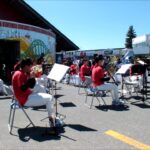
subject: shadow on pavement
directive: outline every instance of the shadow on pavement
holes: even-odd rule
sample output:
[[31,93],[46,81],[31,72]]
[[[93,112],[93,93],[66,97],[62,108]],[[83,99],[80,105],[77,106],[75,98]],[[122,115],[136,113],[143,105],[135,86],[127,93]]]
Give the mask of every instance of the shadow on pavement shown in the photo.
[[0,96],[0,100],[10,100],[12,97],[13,96]]
[[59,104],[63,107],[76,107],[76,105],[74,103],[70,102],[64,102]]
[[61,87],[55,87],[57,88],[53,87],[53,90],[61,90],[63,88]]
[[115,105],[104,105],[100,106],[94,106],[98,109],[104,111],[112,110],[117,111],[128,111],[129,110],[129,106],[127,105],[113,106]]
[[127,97],[126,96],[122,96],[119,98],[124,99],[127,101],[131,100],[132,99],[138,100],[142,100],[142,96],[136,95],[131,95]]
[[137,101],[135,102],[131,102],[131,104],[144,109],[150,108],[150,102],[144,101],[145,102],[141,101]]
[[41,142],[48,140],[60,140],[61,138],[61,133],[64,133],[65,132],[64,127],[58,127],[57,130],[57,134],[52,133],[51,130],[52,132],[51,128],[47,127],[30,127],[26,128],[22,128],[18,129],[18,131],[19,139],[24,142],[28,142],[31,138],[32,139],[36,141]]
[[65,95],[60,94],[57,94],[53,97],[58,98],[59,98]]
[[98,131],[96,130],[91,128],[78,124],[68,124],[64,125],[78,131],[83,132]]

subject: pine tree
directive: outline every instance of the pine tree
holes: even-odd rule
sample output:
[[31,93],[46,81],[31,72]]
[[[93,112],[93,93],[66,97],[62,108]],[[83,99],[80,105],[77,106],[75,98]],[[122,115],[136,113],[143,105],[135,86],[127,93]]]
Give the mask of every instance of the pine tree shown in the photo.
[[126,37],[125,47],[128,48],[133,48],[132,45],[132,39],[136,37],[136,34],[134,30],[133,26],[129,26],[129,27]]

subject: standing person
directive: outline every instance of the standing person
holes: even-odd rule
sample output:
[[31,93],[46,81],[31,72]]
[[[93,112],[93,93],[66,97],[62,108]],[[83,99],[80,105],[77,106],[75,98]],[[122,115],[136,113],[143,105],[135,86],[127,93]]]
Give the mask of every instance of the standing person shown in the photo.
[[110,79],[110,77],[106,77],[104,76],[104,72],[105,72],[103,68],[104,63],[104,59],[102,55],[98,55],[100,56],[96,56],[95,59],[95,63],[96,63],[94,67],[93,66],[92,75],[93,87],[97,89],[98,90],[102,90],[106,91],[109,90],[111,91],[112,99],[113,99],[112,104],[115,105],[123,105],[124,103],[124,101],[119,100],[118,93],[118,88],[115,84],[109,83],[105,83],[105,81],[109,81]]
[[14,94],[17,99],[22,106],[27,106],[31,107],[38,106],[46,105],[46,108],[48,112],[49,121],[51,126],[54,127],[54,123],[53,108],[53,96],[49,94],[45,93],[34,93],[32,90],[35,84],[35,80],[34,78],[30,78],[30,74],[32,65],[32,60],[29,58],[28,58],[21,61],[20,66],[21,69],[17,71],[13,74],[12,80],[12,84],[14,92]]

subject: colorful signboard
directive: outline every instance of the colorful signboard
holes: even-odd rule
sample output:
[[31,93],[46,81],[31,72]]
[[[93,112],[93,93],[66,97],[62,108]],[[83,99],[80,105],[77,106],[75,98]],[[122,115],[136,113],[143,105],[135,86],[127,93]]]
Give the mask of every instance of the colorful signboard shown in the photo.
[[55,60],[55,55],[56,51],[55,47],[56,43],[56,37],[54,33],[50,30],[48,30],[34,26],[29,25],[25,24],[18,23],[16,22],[12,22],[8,21],[0,20],[0,39],[12,40],[19,41],[20,43],[20,50],[21,58],[26,57],[36,58],[40,56],[42,54],[46,55],[46,58],[49,63],[53,63]]

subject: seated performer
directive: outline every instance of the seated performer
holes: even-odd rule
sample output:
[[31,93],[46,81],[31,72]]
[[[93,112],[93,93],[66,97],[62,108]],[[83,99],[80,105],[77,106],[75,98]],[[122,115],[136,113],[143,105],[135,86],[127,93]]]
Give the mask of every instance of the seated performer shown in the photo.
[[33,64],[31,68],[30,77],[32,76],[33,77],[36,79],[36,85],[34,87],[33,91],[36,92],[45,93],[49,92],[49,89],[47,87],[50,82],[49,79],[48,79],[46,74],[44,74],[43,67],[42,68],[43,57],[38,58],[37,60],[33,61]]
[[77,64],[72,64],[70,67],[70,72],[69,70],[70,75],[77,75]]
[[[133,81],[138,81],[139,85],[138,83],[140,90],[143,88],[143,75],[145,74],[146,70],[146,65],[143,65],[138,62],[138,59],[134,61],[134,65],[132,66],[131,67],[129,71],[130,76],[130,80]],[[134,92],[134,89],[131,90]]]
[[79,75],[82,82],[86,81],[85,80],[85,76],[90,76],[91,70],[91,69],[88,65],[88,59],[84,58],[83,60],[83,64],[80,69]]
[[137,60],[134,60],[134,64],[135,65],[131,66],[130,71],[130,76],[137,75],[142,75],[144,70],[143,69],[143,65],[138,62],[138,58]]
[[105,81],[109,81],[110,79],[110,77],[106,77],[104,76],[104,72],[105,72],[103,68],[104,60],[103,56],[101,55],[100,55],[96,57],[95,60],[96,63],[94,67],[93,66],[92,75],[92,86],[98,90],[103,90],[105,91],[110,90],[111,92],[113,101],[112,102],[113,105],[123,105],[124,103],[124,101],[120,100],[118,96],[118,88],[115,84],[109,83],[105,83]]
[[49,122],[50,122],[50,126],[54,128],[54,124],[53,107],[53,96],[49,94],[45,93],[36,93],[32,91],[33,86],[34,88],[35,82],[36,82],[34,78],[30,78],[30,73],[32,65],[32,60],[29,58],[22,60],[20,64],[20,70],[14,72],[12,79],[12,84],[14,92],[14,94],[17,99],[22,106],[30,106],[28,107],[41,106],[46,105],[46,108],[48,112]]
[[4,83],[2,79],[0,79],[0,95],[4,95],[7,96],[8,94],[6,89],[10,88],[6,85]]

